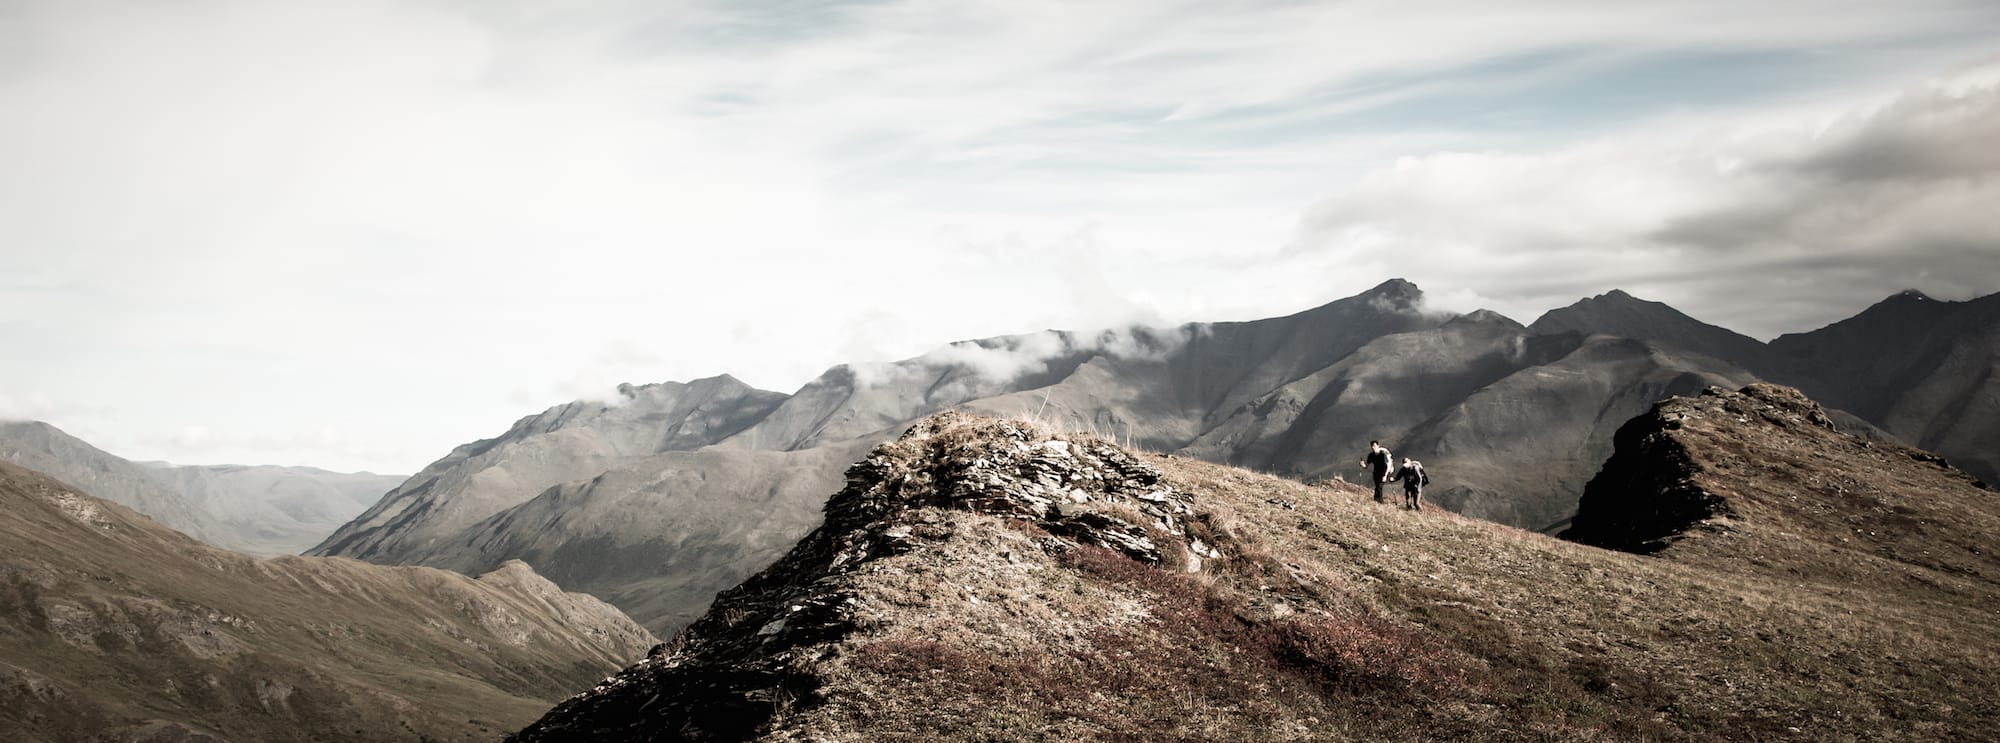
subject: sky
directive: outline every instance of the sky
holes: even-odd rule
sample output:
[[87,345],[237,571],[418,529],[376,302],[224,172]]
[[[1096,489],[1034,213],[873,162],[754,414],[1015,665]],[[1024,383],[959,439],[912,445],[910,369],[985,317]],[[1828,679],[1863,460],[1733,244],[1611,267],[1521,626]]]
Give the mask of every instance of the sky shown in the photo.
[[545,407],[636,384],[727,374],[788,393],[833,364],[909,358],[954,340],[1033,331],[1252,319],[1306,310],[1400,276],[1418,283],[1438,310],[1493,309],[1521,321],[1615,287],[1761,339],[1821,327],[1906,288],[1957,301],[2000,290],[2000,3],[1983,0],[1689,2],[1137,2],[336,0],[0,0],[0,419],[43,419],[122,457],[192,464],[292,464],[404,474]]

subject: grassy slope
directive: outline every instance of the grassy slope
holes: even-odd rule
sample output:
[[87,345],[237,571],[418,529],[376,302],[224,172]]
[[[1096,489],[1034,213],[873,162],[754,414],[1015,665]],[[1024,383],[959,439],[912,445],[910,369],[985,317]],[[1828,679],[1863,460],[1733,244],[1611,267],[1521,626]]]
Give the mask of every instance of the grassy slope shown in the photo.
[[[1150,528],[1162,544],[1197,539],[1223,553],[1188,572],[1189,555],[1173,549],[1158,567],[1052,535],[1070,515],[1018,517],[966,510],[991,507],[950,481],[962,463],[1007,459],[1021,425],[973,419],[878,449],[872,470],[830,504],[829,524],[851,532],[813,535],[773,571],[812,568],[800,577],[766,573],[718,599],[716,610],[677,639],[673,651],[554,711],[521,740],[638,740],[674,727],[727,740],[741,735],[716,708],[762,717],[759,736],[771,740],[1712,740],[2000,739],[2000,641],[1994,573],[1964,561],[1928,566],[1853,549],[1836,533],[1813,538],[1738,528],[1722,539],[1689,538],[1659,557],[1608,551],[1442,513],[1373,505],[1359,488],[1338,482],[1315,486],[1180,458],[1147,455],[1169,484],[1192,497],[1193,512]],[[1872,464],[1866,478],[1926,478],[1934,494],[1905,508],[1990,523],[1995,504],[1960,475],[1900,454]],[[1770,474],[1730,494],[1746,501],[1808,494],[1791,480]],[[1141,524],[1151,519],[1099,488],[1081,509]],[[831,513],[880,513],[864,530]],[[1808,565],[1874,565],[1814,576]]]
[[[234,740],[487,740],[524,722],[564,693],[639,653],[650,638],[629,622],[592,615],[600,603],[562,595],[518,565],[475,580],[426,568],[390,568],[333,558],[283,558],[261,561],[201,545],[122,507],[74,493],[60,483],[8,465],[0,465],[5,538],[0,540],[0,736],[10,740],[73,740],[89,734],[141,737],[146,730],[173,725]],[[594,638],[576,634],[585,627],[604,631]]]

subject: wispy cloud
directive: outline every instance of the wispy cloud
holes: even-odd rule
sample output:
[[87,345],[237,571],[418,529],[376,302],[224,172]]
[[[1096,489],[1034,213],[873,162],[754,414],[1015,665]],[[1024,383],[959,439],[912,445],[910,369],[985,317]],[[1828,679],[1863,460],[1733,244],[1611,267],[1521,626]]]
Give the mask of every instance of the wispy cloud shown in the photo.
[[[456,443],[493,432],[521,413],[519,390],[547,396],[629,374],[640,382],[734,373],[762,387],[787,388],[835,362],[902,358],[946,340],[1054,328],[1231,319],[1291,311],[1408,274],[1439,294],[1486,292],[1522,307],[1571,286],[1549,277],[1589,251],[1530,249],[1536,239],[1581,246],[1596,231],[1692,252],[1750,216],[1713,196],[1717,176],[1622,133],[1667,119],[1703,124],[1848,104],[1994,46],[2000,14],[1989,2],[1574,3],[1298,2],[560,2],[213,0],[197,3],[19,0],[0,6],[1,277],[33,277],[35,292],[0,292],[4,342],[36,350],[0,359],[0,386],[106,403],[99,430],[236,431],[376,430],[407,470]],[[1745,161],[1732,184],[1896,174],[1949,130],[1909,128],[1850,136],[1875,143],[1840,158],[1821,147],[1784,162],[1762,147],[1717,146]],[[1359,245],[1432,244],[1417,255],[1500,271],[1416,270],[1337,247],[1285,254],[1284,245],[1331,236]],[[1653,292],[1662,298],[1721,302],[1686,309],[1727,321],[1728,297]],[[1308,240],[1294,235],[1304,207],[1323,197]],[[1902,206],[1909,217],[1950,206],[1926,195]],[[1657,262],[1618,253],[1595,263],[1659,269]],[[599,363],[599,351],[624,341],[641,353]],[[1829,219],[1793,212],[1783,226]]]

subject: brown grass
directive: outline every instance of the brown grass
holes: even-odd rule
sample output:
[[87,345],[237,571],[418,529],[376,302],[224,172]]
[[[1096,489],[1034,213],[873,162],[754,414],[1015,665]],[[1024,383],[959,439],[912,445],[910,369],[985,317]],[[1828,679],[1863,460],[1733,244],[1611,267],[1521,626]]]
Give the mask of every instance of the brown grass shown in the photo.
[[1023,521],[948,510],[925,510],[914,517],[940,525],[936,540],[871,564],[847,586],[865,605],[857,632],[814,653],[823,704],[782,715],[769,731],[772,740],[910,741],[923,740],[2000,740],[2000,619],[1992,577],[1883,558],[1880,550],[1820,555],[1831,565],[1864,565],[1877,580],[1834,585],[1800,565],[1827,545],[1742,530],[1705,549],[1692,562],[1615,553],[1435,511],[1416,513],[1371,503],[1365,490],[1345,483],[1304,484],[1174,457],[1152,456],[1170,483],[1197,497],[1186,532],[1225,553],[1195,573],[1145,565],[1111,551],[1061,542]]

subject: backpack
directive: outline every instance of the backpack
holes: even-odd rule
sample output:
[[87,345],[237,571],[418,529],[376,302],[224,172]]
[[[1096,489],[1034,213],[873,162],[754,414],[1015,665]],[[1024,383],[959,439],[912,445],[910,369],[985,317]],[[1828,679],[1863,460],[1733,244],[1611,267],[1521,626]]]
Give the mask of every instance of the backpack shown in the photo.
[[1416,465],[1418,477],[1421,485],[1426,486],[1430,485],[1431,481],[1425,468],[1420,464]]

